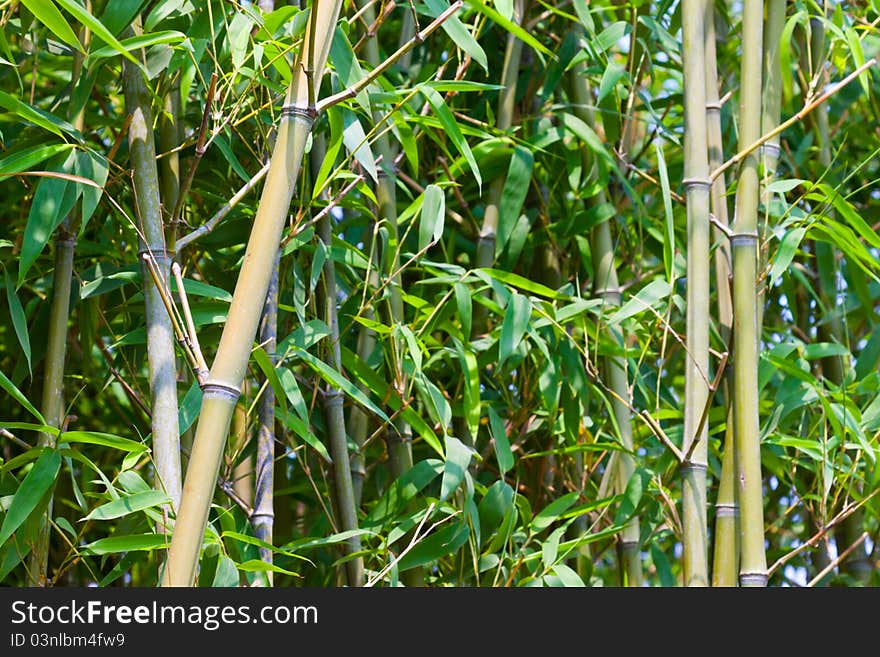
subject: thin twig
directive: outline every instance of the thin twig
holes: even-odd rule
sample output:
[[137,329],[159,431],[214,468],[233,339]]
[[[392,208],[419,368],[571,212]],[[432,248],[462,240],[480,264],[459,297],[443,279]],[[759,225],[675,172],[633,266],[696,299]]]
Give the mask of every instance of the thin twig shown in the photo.
[[177,284],[178,294],[182,308],[191,348],[195,359],[195,372],[200,386],[204,384],[209,374],[207,365],[201,350],[198,338],[184,286],[184,283],[180,266],[177,262],[172,262],[171,269]]
[[834,568],[846,558],[852,551],[858,547],[869,537],[869,533],[866,530],[857,540],[835,559],[824,568],[811,580],[807,583],[806,587],[812,587],[817,583]]

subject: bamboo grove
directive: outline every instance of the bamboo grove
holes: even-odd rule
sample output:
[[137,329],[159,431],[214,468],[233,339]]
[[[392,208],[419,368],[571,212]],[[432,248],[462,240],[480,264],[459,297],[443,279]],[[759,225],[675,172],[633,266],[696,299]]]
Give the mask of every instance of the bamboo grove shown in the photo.
[[880,194],[879,7],[874,3],[676,0],[612,2],[517,0],[260,0],[22,0],[0,3],[0,266],[0,583],[12,586],[869,586],[880,584],[880,315]]

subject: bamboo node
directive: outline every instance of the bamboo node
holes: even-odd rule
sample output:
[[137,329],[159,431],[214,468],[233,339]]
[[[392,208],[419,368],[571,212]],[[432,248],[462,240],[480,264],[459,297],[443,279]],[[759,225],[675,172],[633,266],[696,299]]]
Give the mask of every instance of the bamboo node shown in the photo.
[[703,187],[708,190],[711,186],[712,182],[710,178],[699,178],[695,177],[693,178],[684,178],[682,182],[686,190],[690,190],[692,188],[696,188]]
[[706,472],[708,468],[707,469],[707,464],[701,463],[697,463],[689,460],[685,460],[680,466],[680,471],[685,474],[689,473],[693,471],[702,472]]
[[174,250],[163,247],[159,248],[147,247],[143,247],[136,253],[141,260],[147,255],[155,260],[163,259],[171,259],[174,255]]
[[298,117],[307,119],[309,122],[314,121],[317,115],[317,110],[313,107],[303,107],[295,105],[284,105],[281,109],[281,119]]
[[325,406],[330,407],[342,406],[343,402],[343,396],[342,392],[334,388],[329,388],[323,392],[323,395]]
[[766,142],[759,147],[759,152],[762,156],[766,154],[774,157],[779,158],[781,154],[781,150],[779,144],[772,142]]
[[707,102],[705,106],[707,111],[720,111],[722,107],[722,103],[720,99],[711,102]]
[[739,515],[738,505],[731,503],[716,503],[716,517],[735,517]]
[[219,397],[224,397],[234,402],[236,402],[240,396],[241,392],[238,387],[226,383],[212,382],[206,382],[202,387],[203,395],[213,394]]
[[744,586],[758,586],[765,587],[767,583],[768,577],[767,572],[742,572],[740,575],[740,583]]
[[749,231],[747,232],[732,232],[728,235],[731,246],[734,247],[741,245],[756,245],[759,239],[758,231]]

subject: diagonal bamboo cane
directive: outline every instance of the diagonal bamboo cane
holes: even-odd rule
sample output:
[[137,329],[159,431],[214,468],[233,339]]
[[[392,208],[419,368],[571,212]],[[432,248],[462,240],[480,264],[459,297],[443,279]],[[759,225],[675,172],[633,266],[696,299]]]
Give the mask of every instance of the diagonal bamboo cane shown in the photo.
[[315,115],[314,101],[327,57],[333,32],[341,7],[341,0],[314,2],[302,47],[296,58],[269,169],[225,327],[222,334],[216,357],[203,390],[202,405],[177,520],[162,581],[162,586],[191,586],[194,581],[203,535],[232,414],[246,370],[251,347],[259,322],[288,210]]

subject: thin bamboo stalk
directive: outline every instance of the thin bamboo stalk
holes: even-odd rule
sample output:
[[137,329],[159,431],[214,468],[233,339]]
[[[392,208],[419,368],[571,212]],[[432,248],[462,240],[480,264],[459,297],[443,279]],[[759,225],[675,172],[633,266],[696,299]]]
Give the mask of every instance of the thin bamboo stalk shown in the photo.
[[[381,161],[381,173],[375,189],[378,208],[378,221],[387,225],[388,237],[384,256],[381,263],[384,275],[390,277],[389,296],[385,314],[387,323],[392,326],[401,324],[405,321],[402,297],[399,252],[399,240],[397,204],[394,165],[396,153],[385,131],[381,131],[374,142]],[[412,429],[406,421],[398,417],[394,423],[393,430],[386,432],[391,473],[397,479],[412,467]],[[402,358],[396,356],[405,353],[400,339],[397,347],[390,350],[391,354],[389,378],[394,381],[398,390],[402,392],[407,389],[407,378],[403,370]],[[377,40],[369,37],[365,42],[365,60],[373,70],[381,64]],[[368,4],[362,8],[364,20],[372,26],[376,18],[374,5]],[[383,121],[382,112],[373,111],[373,121],[378,127]],[[360,459],[356,463],[359,471],[364,469]]]
[[[273,544],[274,524],[274,486],[275,404],[275,390],[270,386],[265,386],[258,412],[256,475],[254,498],[254,509],[250,519],[256,538],[269,544]],[[263,311],[260,328],[260,343],[268,354],[273,367],[277,359],[276,349],[277,344],[278,272],[280,253],[276,257]],[[270,548],[259,547],[260,559],[267,564],[273,564],[273,553]],[[268,586],[273,586],[273,572],[270,570],[265,572]]]
[[[158,490],[164,490],[172,500],[170,504],[163,507],[163,519],[169,524],[168,516],[174,514],[179,508],[181,494],[181,468],[178,418],[177,373],[174,344],[175,336],[171,318],[166,309],[160,292],[147,270],[149,265],[144,262],[142,268],[144,275],[144,288],[148,360],[151,400],[152,451],[155,465],[155,485]],[[166,247],[161,208],[159,178],[157,169],[150,95],[142,70],[125,60],[123,64],[123,85],[127,112],[131,118],[128,135],[134,191],[141,230],[141,253],[150,254],[164,282],[170,278],[171,255]],[[133,29],[134,33],[140,32],[140,20],[136,19]]]
[[[501,134],[506,132],[512,127],[517,83],[522,53],[522,43],[512,32],[507,37],[504,60],[500,83],[502,87],[499,93],[495,127]],[[475,265],[479,268],[492,267],[496,256],[497,233],[499,225],[499,209],[506,176],[502,174],[492,181],[489,188],[484,216],[476,246]],[[476,303],[473,308],[472,329],[472,336],[476,337],[485,333],[488,327],[488,310],[482,303]],[[513,21],[518,25],[522,23],[525,7],[525,0],[514,0]]]
[[300,51],[297,55],[267,176],[226,323],[208,380],[203,389],[203,400],[177,521],[162,582],[162,586],[189,586],[193,584],[201,546],[230,420],[246,371],[250,351],[271,279],[274,264],[309,134],[315,118],[314,101],[328,54],[331,40],[341,7],[341,0],[315,1]]
[[165,155],[158,162],[162,204],[169,230],[168,237],[169,247],[173,248],[176,239],[177,223],[171,223],[173,211],[178,202],[180,189],[180,161],[178,149],[184,138],[179,77],[175,77],[164,99],[163,111],[158,120],[158,139],[160,152]]
[[[839,311],[837,278],[839,269],[834,247],[823,241],[814,241],[819,292],[823,307],[828,311],[824,321],[817,325],[819,341],[845,344],[844,332]],[[850,549],[838,559],[840,572],[846,573],[862,584],[866,584],[873,569],[863,543],[854,543],[863,532],[864,512],[860,509],[844,519],[835,533],[837,546],[850,545]],[[829,170],[832,164],[831,139],[828,114],[823,107],[813,115],[819,149],[819,162],[824,169]],[[823,23],[817,19],[811,19],[811,40],[812,70],[821,76],[819,84],[827,83],[827,70],[819,73],[825,58],[825,33]],[[821,359],[822,372],[827,381],[837,388],[843,385],[848,365],[844,356],[833,355]],[[813,582],[821,581],[821,577],[817,576]],[[828,212],[833,219],[833,210]]]
[[687,289],[686,340],[688,355],[685,372],[685,408],[683,453],[692,455],[682,464],[683,579],[686,586],[708,586],[708,538],[706,508],[707,451],[708,435],[707,426],[701,419],[709,399],[709,328],[707,320],[710,314],[709,272],[710,248],[709,194],[711,183],[709,177],[706,111],[706,86],[704,40],[708,2],[701,0],[682,0],[682,53],[684,73],[684,184],[686,191],[687,223]]
[[[613,393],[612,407],[622,446],[628,451],[616,453],[614,479],[617,493],[623,492],[635,470],[635,462],[630,453],[634,448],[629,400],[630,396],[625,358],[621,356],[605,356],[603,364],[609,388]],[[594,262],[594,291],[601,298],[608,309],[612,310],[620,305],[621,299],[617,272],[614,260],[614,247],[609,222],[605,221],[591,231],[590,239]],[[619,537],[621,545],[622,563],[622,580],[627,586],[638,587],[642,585],[642,570],[640,560],[640,527],[638,518],[634,517],[626,524]],[[592,108],[594,102],[588,81],[585,62],[580,62],[571,70],[571,86],[575,104],[574,111],[577,117],[592,127],[597,125]],[[590,171],[594,164],[585,148],[583,153],[584,167]],[[600,192],[596,200],[599,205],[606,203],[605,194]],[[609,331],[608,336],[619,343],[622,337]]]
[[[722,380],[724,402],[727,407],[727,419],[722,458],[722,466],[717,497],[712,573],[712,587],[733,587],[737,585],[739,542],[737,523],[738,507],[735,492],[735,465],[732,402],[730,394],[729,376]],[[707,131],[708,156],[710,169],[717,168],[723,160],[723,144],[721,126],[721,105],[718,86],[714,5],[709,3],[704,24],[705,36],[704,53],[706,85]],[[730,251],[726,234],[717,226],[713,231],[713,238],[716,244],[714,258],[719,331],[725,344],[729,344],[733,319],[733,314],[730,282],[731,274]],[[710,207],[719,226],[728,227],[729,219],[725,178],[723,174],[713,181],[710,190]]]
[[[355,496],[352,461],[348,448],[348,439],[344,419],[342,391],[328,383],[322,392],[323,404],[328,435],[328,445],[333,465],[333,505],[339,531],[353,531],[358,529],[357,513],[358,504]],[[327,257],[323,265],[323,319],[330,330],[328,338],[328,352],[324,359],[338,372],[343,372],[337,307],[338,299],[335,264],[332,258]],[[364,570],[362,557],[356,557],[345,562],[345,580],[349,586],[362,586],[364,582]],[[318,236],[328,252],[332,244],[332,214],[322,212],[318,224]],[[322,135],[315,135],[310,156],[313,170],[317,171],[326,156],[326,146]],[[356,554],[360,549],[360,537],[354,536],[345,543],[345,552],[349,555]]]
[[[758,248],[757,217],[759,187],[757,154],[753,151],[743,157],[736,194],[736,220],[731,238],[734,279],[733,293],[734,315],[734,426],[741,541],[740,582],[742,586],[766,586],[767,572],[764,537],[757,372],[759,328],[757,324],[756,289]],[[761,0],[744,0],[740,95],[740,117],[739,138],[741,146],[755,143],[760,137],[761,103],[763,8]]]

